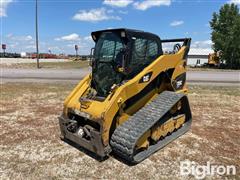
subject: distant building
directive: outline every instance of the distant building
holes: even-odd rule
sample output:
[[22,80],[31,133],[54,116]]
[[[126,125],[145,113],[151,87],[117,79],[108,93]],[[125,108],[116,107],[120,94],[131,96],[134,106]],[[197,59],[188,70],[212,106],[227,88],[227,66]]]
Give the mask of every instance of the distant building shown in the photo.
[[208,63],[208,58],[209,54],[215,52],[211,49],[190,49],[188,56],[187,66],[188,65],[196,65],[198,60],[199,63],[200,61],[200,65],[203,65],[204,63]]
[[23,52],[20,53],[22,59],[23,58],[30,58],[31,57],[31,53]]

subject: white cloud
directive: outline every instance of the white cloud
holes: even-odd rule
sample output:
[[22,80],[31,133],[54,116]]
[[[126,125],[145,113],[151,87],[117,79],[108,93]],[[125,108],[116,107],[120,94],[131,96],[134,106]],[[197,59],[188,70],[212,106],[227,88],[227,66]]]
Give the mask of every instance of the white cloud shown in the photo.
[[10,3],[14,1],[12,0],[0,0],[0,17],[6,17],[7,15],[7,8]]
[[15,48],[20,44],[18,42],[14,42],[8,46],[11,48]]
[[15,36],[12,34],[7,34],[6,37],[11,40],[20,41],[29,41],[33,40],[33,37],[31,35],[21,36]]
[[170,26],[179,26],[185,23],[183,22],[185,21],[172,21],[174,22],[170,23]]
[[2,37],[5,44],[7,44],[7,52],[17,52],[30,51],[34,51],[35,49],[35,43],[34,38],[30,35],[23,35],[17,36],[11,33],[8,34]]
[[132,0],[104,0],[103,4],[117,7],[125,7],[132,3],[134,1]]
[[74,33],[71,34],[57,38],[54,39],[57,41],[76,41],[80,40],[80,36],[78,34]]
[[170,6],[171,4],[171,0],[147,0],[140,2],[136,2],[133,4],[135,9],[142,10],[143,10],[143,11],[155,6]]
[[88,41],[92,41],[92,36],[88,36],[84,37],[84,40]]
[[61,48],[58,46],[49,46],[48,49],[48,51],[52,51],[50,52],[55,51],[61,51]]
[[[57,46],[60,48],[56,48],[54,49],[50,47],[51,50],[53,50],[53,53],[59,52],[63,52],[73,54],[75,53],[75,48],[74,50],[75,45],[78,45],[79,47],[79,54],[88,54],[90,53],[90,49],[94,46],[94,41],[93,41],[91,36],[87,36],[79,37],[81,36],[75,33],[74,33],[69,35],[60,37],[59,38],[55,38],[55,46]],[[75,41],[73,37],[77,38],[75,39]],[[60,43],[60,44],[58,43],[59,41]],[[74,34],[76,35],[73,35]]]
[[[66,46],[70,48],[71,48],[75,49],[75,45],[77,44],[67,44]],[[79,45],[78,46],[79,48]]]
[[92,9],[88,11],[84,10],[80,10],[78,13],[73,16],[73,19],[76,20],[81,21],[96,22],[106,20],[112,20],[110,19],[116,20],[120,20],[122,19],[118,16],[113,16],[110,14],[114,11],[109,10],[111,11],[104,9],[106,8],[99,8],[97,9]]
[[240,5],[240,0],[230,0],[229,3],[233,3],[237,5]]
[[25,37],[25,41],[29,41],[33,39],[33,37],[29,35]]
[[29,45],[25,46],[25,50],[26,49],[30,50],[28,49],[32,50],[35,50],[36,46],[32,45]]
[[[79,49],[79,54],[88,54],[90,53],[90,49],[94,46],[94,42],[91,38],[91,36],[85,36],[81,37],[78,33],[73,33],[71,34],[60,37],[54,39],[54,38],[50,39],[46,42],[40,39],[39,40],[39,49],[40,53],[49,53],[49,49],[50,49],[52,53],[58,53],[56,54],[62,53],[73,54],[75,53],[74,46],[76,44],[78,44],[80,48]],[[36,50],[35,42],[34,38],[30,35],[19,35],[17,36],[11,33],[2,36],[4,44],[7,44],[7,52],[13,52],[11,53],[18,52],[16,53],[25,52],[35,52]]]
[[211,47],[213,43],[211,40],[204,40],[202,41],[196,41],[192,43],[191,47],[197,49],[211,49]]

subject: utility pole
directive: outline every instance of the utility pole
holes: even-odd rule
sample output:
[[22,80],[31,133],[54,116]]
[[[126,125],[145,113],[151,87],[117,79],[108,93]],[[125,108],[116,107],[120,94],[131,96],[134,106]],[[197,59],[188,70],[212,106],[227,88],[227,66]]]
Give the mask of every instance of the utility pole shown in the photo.
[[35,22],[36,36],[36,51],[37,65],[38,70],[40,68],[39,63],[39,53],[38,38],[38,0],[36,0],[36,12],[35,19],[36,17]]

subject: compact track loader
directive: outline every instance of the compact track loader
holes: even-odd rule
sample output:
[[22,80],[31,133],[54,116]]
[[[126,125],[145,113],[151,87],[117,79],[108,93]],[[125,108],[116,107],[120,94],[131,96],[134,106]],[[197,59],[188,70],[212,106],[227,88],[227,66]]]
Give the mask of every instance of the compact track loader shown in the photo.
[[[112,29],[92,32],[92,37],[96,44],[91,52],[92,58],[90,62],[93,71],[83,79],[75,88],[65,100],[63,113],[59,120],[62,138],[73,142],[101,157],[106,157],[111,151],[120,157],[133,164],[138,163],[145,159],[152,154],[189,130],[192,119],[189,103],[186,95],[188,91],[186,84],[186,63],[191,41],[189,38],[182,39],[162,40],[156,35],[142,31],[126,29]],[[162,43],[175,43],[172,53],[164,54],[162,48]]]

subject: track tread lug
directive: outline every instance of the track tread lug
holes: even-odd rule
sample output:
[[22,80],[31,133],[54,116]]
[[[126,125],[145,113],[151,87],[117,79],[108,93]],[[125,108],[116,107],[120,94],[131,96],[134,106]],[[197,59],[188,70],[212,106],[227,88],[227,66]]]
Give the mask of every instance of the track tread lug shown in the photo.
[[[114,152],[121,157],[122,157],[129,162],[136,163],[136,161],[133,156],[135,145],[137,141],[141,136],[161,119],[172,107],[174,105],[183,97],[186,95],[182,94],[178,94],[174,92],[168,91],[164,91],[155,99],[142,108],[132,116],[125,122],[116,128],[111,138],[110,143]],[[148,157],[143,157],[142,160],[146,158]]]

